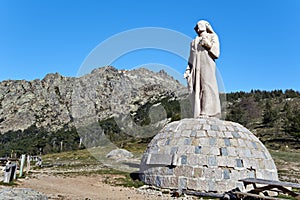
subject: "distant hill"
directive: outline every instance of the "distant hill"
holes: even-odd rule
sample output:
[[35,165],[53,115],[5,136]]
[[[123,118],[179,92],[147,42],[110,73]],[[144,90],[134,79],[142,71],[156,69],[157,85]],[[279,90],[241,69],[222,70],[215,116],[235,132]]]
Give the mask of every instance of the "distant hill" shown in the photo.
[[300,149],[300,92],[292,90],[287,90],[283,91],[281,90],[267,91],[253,90],[249,93],[243,92],[227,93],[227,112],[226,119],[240,123],[249,129],[260,138],[260,140],[266,144],[269,148],[278,149],[292,148]]

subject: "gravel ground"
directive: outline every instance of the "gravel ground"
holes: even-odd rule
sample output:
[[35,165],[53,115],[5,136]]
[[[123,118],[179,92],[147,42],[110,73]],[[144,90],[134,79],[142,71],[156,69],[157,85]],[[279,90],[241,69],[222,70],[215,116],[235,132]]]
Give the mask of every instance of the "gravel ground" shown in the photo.
[[19,184],[18,187],[23,188],[31,188],[39,192],[43,193],[50,199],[62,200],[71,199],[96,199],[103,200],[101,199],[118,200],[129,199],[138,200],[143,199],[150,200],[163,199],[167,200],[172,199],[183,199],[188,200],[197,198],[190,196],[186,196],[178,198],[171,197],[171,195],[168,191],[164,191],[152,188],[147,186],[143,186],[139,188],[130,188],[118,186],[113,186],[109,184],[104,183],[106,177],[103,175],[83,176],[67,177],[60,175],[56,175],[40,174],[35,176],[35,178],[32,177],[27,179],[23,179]]
[[1,188],[0,191],[0,200],[9,200],[7,199],[14,200],[46,200],[48,199],[46,195],[29,188]]

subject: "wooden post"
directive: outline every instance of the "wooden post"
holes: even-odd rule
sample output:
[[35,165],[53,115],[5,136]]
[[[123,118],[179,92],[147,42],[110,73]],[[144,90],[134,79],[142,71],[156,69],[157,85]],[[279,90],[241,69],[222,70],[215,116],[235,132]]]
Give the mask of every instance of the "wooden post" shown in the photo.
[[82,138],[80,136],[79,147],[80,150],[82,143]]
[[6,164],[5,168],[4,169],[4,173],[3,182],[5,183],[9,183],[10,182],[11,170],[11,164],[9,160]]
[[18,163],[16,161],[15,165],[16,163],[16,170],[15,168],[13,179],[15,180],[17,177],[17,173]]
[[63,141],[61,141],[60,144],[60,151],[64,150],[63,149]]
[[27,165],[26,172],[27,174],[30,170],[30,162],[31,158],[30,160],[30,155],[27,155]]
[[17,167],[16,163],[13,163],[9,166],[11,166],[10,169],[11,167],[10,171],[11,171],[10,175],[9,179],[10,178],[9,180],[10,182],[14,180],[15,178],[15,173],[17,169]]
[[25,160],[25,154],[23,154],[21,155],[21,159],[20,170],[19,177],[22,177],[23,173],[23,171]]

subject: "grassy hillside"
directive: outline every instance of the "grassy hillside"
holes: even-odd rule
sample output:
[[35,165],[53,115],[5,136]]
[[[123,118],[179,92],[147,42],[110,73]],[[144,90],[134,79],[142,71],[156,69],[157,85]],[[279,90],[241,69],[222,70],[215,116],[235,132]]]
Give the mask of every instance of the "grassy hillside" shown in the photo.
[[293,90],[287,90],[283,92],[282,90],[275,90],[270,92],[257,90],[254,90],[248,93],[240,92],[227,94],[227,100],[228,104],[227,111],[227,120],[235,121],[243,125],[259,137],[262,142],[268,147],[272,149],[283,149],[287,148],[292,149],[300,149],[300,93]]

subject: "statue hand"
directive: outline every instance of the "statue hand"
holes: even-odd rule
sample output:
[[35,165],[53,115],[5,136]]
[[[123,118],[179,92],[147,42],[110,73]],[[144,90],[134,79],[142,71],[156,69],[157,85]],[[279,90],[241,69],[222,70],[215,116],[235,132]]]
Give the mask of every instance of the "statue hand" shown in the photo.
[[189,77],[190,71],[188,70],[186,70],[183,76],[184,79],[187,79]]
[[206,48],[206,49],[210,49],[212,45],[211,46],[211,42],[206,38],[204,38],[202,39],[200,44],[202,44],[200,45]]

